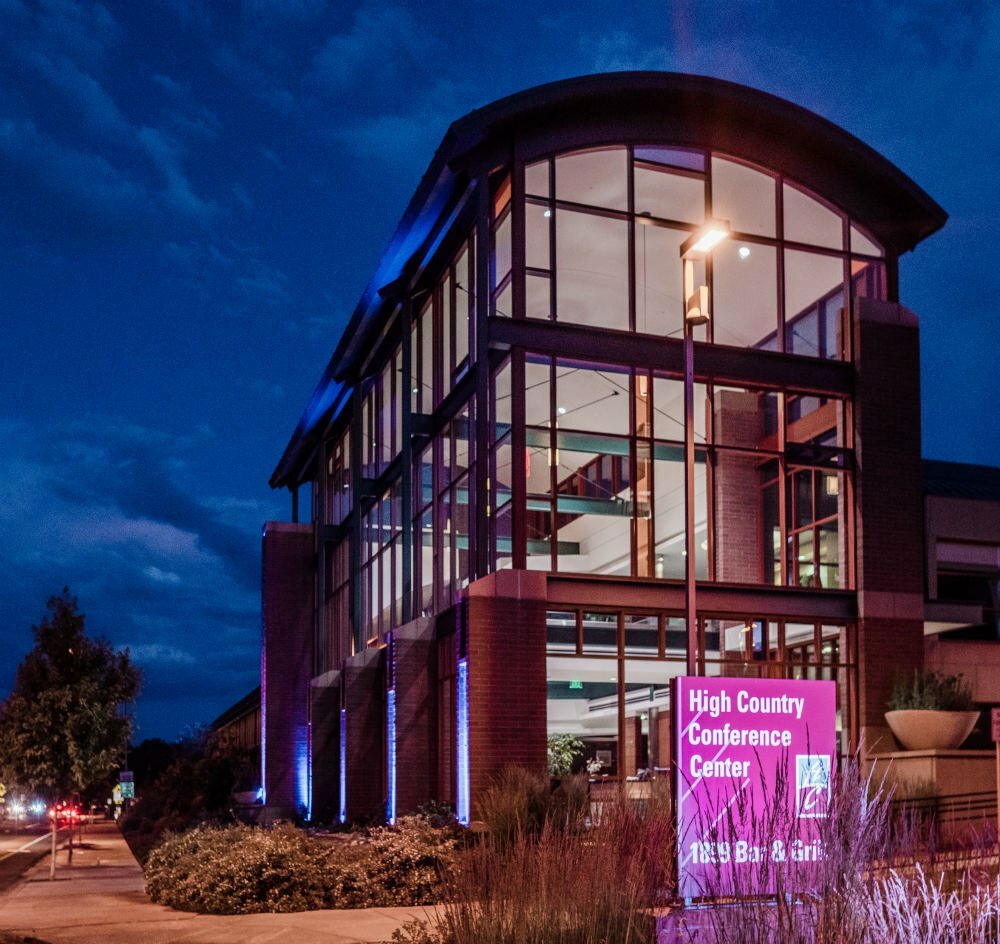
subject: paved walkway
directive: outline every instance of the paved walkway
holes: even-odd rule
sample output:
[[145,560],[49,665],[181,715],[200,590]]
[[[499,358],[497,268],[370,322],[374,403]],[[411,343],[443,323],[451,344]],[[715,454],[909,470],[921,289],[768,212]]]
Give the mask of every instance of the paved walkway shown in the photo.
[[267,942],[293,942],[297,944],[364,944],[388,941],[394,930],[411,917],[423,916],[423,908],[389,908],[230,916],[194,915],[151,903],[145,893],[143,873],[114,823],[102,823],[87,827],[83,847],[74,849],[72,864],[68,866],[66,850],[59,849],[56,881],[49,881],[49,858],[34,866],[22,882],[0,896],[0,931],[15,935],[31,936],[52,944],[169,944],[174,941],[195,944],[263,944]]

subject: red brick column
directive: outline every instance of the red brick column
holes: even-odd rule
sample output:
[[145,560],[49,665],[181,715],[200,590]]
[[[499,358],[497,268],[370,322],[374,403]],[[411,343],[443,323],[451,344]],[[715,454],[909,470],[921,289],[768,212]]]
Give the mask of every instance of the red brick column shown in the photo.
[[396,815],[407,815],[434,798],[438,763],[437,654],[433,619],[418,619],[393,631],[391,649],[394,653],[394,671],[396,709]]
[[470,797],[474,816],[477,797],[498,771],[509,764],[545,771],[547,763],[545,633],[546,575],[539,572],[503,570],[475,582],[467,588],[467,616],[469,713]]
[[262,599],[263,633],[261,676],[262,684],[262,753],[263,777],[269,814],[282,817],[305,813],[308,802],[309,689],[313,655],[313,533],[310,525],[269,522],[265,525],[262,546]]
[[339,671],[331,671],[313,680],[311,689],[312,779],[312,819],[321,823],[333,823],[337,821],[340,807],[339,784],[340,744],[340,713],[341,699]]
[[[725,582],[759,583],[763,578],[760,509],[761,505],[759,459],[751,453],[741,454],[720,450],[715,457],[714,480],[715,514],[715,579]],[[715,402],[714,431],[716,442],[756,449],[762,438],[760,407],[757,394],[726,390],[717,392]]]
[[897,304],[862,299],[854,305],[854,337],[856,372],[855,407],[856,493],[856,566],[859,618],[858,637],[860,733],[867,752],[894,748],[884,720],[885,703],[897,676],[923,665],[923,511],[921,453],[918,323],[914,315]]
[[380,819],[384,817],[386,792],[385,781],[385,681],[382,649],[367,649],[345,661],[341,675],[342,705],[346,712],[346,812],[348,820],[361,819]]

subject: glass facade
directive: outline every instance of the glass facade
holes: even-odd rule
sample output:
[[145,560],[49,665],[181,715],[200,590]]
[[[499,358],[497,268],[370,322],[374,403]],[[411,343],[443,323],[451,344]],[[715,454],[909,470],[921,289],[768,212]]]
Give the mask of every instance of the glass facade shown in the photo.
[[[490,188],[483,219],[467,211],[443,237],[417,288],[394,310],[330,429],[314,486],[324,575],[315,670],[327,671],[364,646],[381,645],[394,626],[449,610],[469,582],[506,567],[679,585],[693,545],[698,582],[821,593],[854,588],[854,447],[850,387],[815,380],[809,364],[852,358],[850,305],[855,298],[887,298],[892,261],[859,223],[795,182],[734,156],[686,147],[633,144],[542,156],[495,170],[479,184]],[[666,764],[667,736],[658,729],[670,678],[684,670],[688,635],[677,611],[580,610],[549,614],[549,731],[577,733],[586,743],[596,770],[616,776]],[[843,730],[849,730],[852,627],[793,623],[780,613],[726,620],[699,613],[699,670],[707,674],[828,677],[842,682]],[[729,368],[695,368],[692,489],[686,489],[684,383],[679,351],[684,309],[680,247],[706,220],[728,219],[732,233],[708,258],[695,263],[695,279],[711,293],[711,320],[693,331],[699,351],[722,347],[740,352]],[[788,358],[801,359],[801,371],[788,370]]]
[[[849,325],[842,316],[851,296],[885,297],[884,252],[857,225],[819,197],[769,171],[723,155],[687,149],[632,146],[577,151],[527,165],[524,172],[525,318],[666,337],[680,335],[683,308],[679,244],[709,219],[726,219],[732,233],[698,276],[710,289],[714,309],[711,324],[698,330],[695,338],[735,347],[779,351],[829,359],[849,359]],[[509,201],[497,220],[494,265],[497,275],[510,271],[510,235],[498,236],[510,217]],[[510,304],[493,309],[496,315],[520,317]]]
[[[588,771],[593,779],[667,776],[670,768],[670,681],[685,674],[686,634],[683,616],[668,612],[560,610],[547,613],[547,730],[549,735],[572,734],[584,743],[575,761],[575,772]],[[830,680],[838,682],[837,730],[842,754],[850,751],[850,725],[853,718],[855,643],[853,627],[749,617],[699,619],[698,635],[701,642],[700,675],[747,678],[791,678]]]

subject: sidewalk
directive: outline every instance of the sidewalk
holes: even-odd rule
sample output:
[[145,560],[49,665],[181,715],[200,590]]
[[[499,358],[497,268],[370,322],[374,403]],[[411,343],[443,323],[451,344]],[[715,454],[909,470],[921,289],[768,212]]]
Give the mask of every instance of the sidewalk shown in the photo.
[[87,827],[82,848],[74,848],[72,866],[67,866],[66,850],[58,850],[56,881],[50,881],[48,856],[30,870],[24,880],[0,897],[0,932],[34,937],[51,944],[166,944],[183,941],[192,944],[262,944],[266,942],[294,942],[298,944],[365,944],[388,941],[394,930],[411,917],[421,917],[426,909],[415,907],[304,912],[300,913],[226,916],[194,915],[151,903],[145,894],[143,873],[114,823],[102,823]]

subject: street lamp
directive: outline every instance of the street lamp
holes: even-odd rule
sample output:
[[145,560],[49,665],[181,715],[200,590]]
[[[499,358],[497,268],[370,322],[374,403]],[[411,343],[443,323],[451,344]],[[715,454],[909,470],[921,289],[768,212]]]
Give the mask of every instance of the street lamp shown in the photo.
[[687,639],[686,673],[690,676],[696,675],[698,645],[696,587],[695,490],[694,474],[695,458],[694,429],[694,327],[707,323],[710,319],[709,289],[706,284],[695,285],[695,261],[705,259],[719,243],[729,235],[730,227],[728,220],[710,220],[681,244],[680,252],[683,268],[684,302],[684,333],[685,487],[685,616]]

